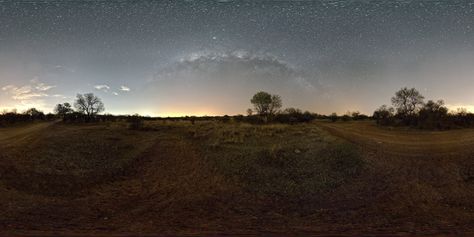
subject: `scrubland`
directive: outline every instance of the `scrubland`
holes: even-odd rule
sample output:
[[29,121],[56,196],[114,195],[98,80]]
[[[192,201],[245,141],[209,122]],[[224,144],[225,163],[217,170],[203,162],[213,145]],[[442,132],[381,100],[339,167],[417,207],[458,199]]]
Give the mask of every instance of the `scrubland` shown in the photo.
[[180,235],[227,234],[394,234],[440,233],[467,234],[474,229],[474,130],[467,129],[435,132],[376,126],[373,121],[332,123],[323,121],[293,125],[272,124],[268,125],[252,125],[234,122],[198,121],[194,124],[184,121],[164,121],[146,121],[142,130],[130,130],[126,122],[114,122],[91,124],[72,124],[57,122],[25,124],[7,128],[0,128],[0,233],[36,235],[49,234],[76,234],[97,235],[137,233],[146,234],[176,234]]

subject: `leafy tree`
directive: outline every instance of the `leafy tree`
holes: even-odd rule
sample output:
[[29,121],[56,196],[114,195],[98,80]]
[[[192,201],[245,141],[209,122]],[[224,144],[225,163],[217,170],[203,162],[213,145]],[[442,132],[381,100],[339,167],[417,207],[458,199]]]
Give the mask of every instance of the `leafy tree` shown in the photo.
[[42,119],[46,118],[45,117],[44,113],[40,111],[35,108],[31,108],[24,112],[24,114],[28,116],[29,116],[31,120]]
[[64,116],[73,112],[72,106],[68,103],[65,103],[61,104],[57,104],[54,110],[56,114],[63,118],[64,118]]
[[395,111],[393,107],[388,107],[387,105],[383,105],[375,111],[373,115],[373,118],[376,120],[377,124],[384,125],[388,125],[392,123],[393,122],[394,112]]
[[272,95],[272,101],[270,105],[269,115],[274,115],[279,112],[281,107],[282,107],[282,101],[280,96],[278,95]]
[[397,111],[397,115],[404,119],[408,117],[416,115],[418,111],[423,104],[423,100],[424,98],[419,91],[414,88],[409,89],[405,87],[396,92],[394,98],[393,96],[391,100],[393,105]]
[[92,93],[88,93],[83,95],[82,94],[78,94],[75,101],[74,106],[78,111],[79,112],[86,115],[88,121],[89,120],[90,121],[93,117],[99,113],[104,111],[105,109],[104,105],[101,100],[101,99],[96,96]]
[[440,129],[444,128],[445,125],[446,127],[446,120],[448,115],[448,111],[447,107],[444,106],[444,102],[443,100],[439,100],[436,102],[430,100],[420,109],[419,114],[419,126],[423,128],[436,128]]
[[272,95],[266,92],[261,91],[257,93],[252,97],[251,102],[254,106],[255,110],[259,115],[268,116],[274,115],[279,111],[282,106],[282,101],[280,96],[278,95]]

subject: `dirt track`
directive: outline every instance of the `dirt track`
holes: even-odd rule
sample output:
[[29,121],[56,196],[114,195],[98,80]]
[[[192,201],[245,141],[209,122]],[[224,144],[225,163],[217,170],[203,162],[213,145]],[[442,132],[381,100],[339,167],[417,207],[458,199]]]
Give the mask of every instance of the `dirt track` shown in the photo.
[[420,156],[433,155],[437,156],[474,154],[474,129],[462,129],[446,131],[427,131],[412,129],[378,127],[372,121],[368,122],[336,123],[329,123],[321,122],[317,124],[332,134],[348,140],[368,149],[382,151],[388,154],[398,155],[406,157],[411,156]]
[[7,145],[11,142],[17,143],[49,127],[55,123],[57,122],[43,122],[41,123],[36,123],[29,125],[19,127],[21,128],[15,129],[5,129],[0,128],[0,144]]
[[389,214],[405,216],[405,224],[412,222],[415,228],[422,223],[427,223],[426,228],[438,229],[443,226],[448,229],[452,226],[453,230],[462,223],[467,229],[473,229],[474,217],[474,184],[467,176],[471,175],[474,167],[474,130],[470,129],[443,131],[425,131],[397,128],[390,128],[378,127],[372,122],[332,123],[320,122],[319,126],[334,135],[348,140],[359,145],[374,168],[375,175],[379,180],[371,181],[377,187],[386,186],[382,190],[376,193],[378,197],[374,205],[377,209],[384,210]]

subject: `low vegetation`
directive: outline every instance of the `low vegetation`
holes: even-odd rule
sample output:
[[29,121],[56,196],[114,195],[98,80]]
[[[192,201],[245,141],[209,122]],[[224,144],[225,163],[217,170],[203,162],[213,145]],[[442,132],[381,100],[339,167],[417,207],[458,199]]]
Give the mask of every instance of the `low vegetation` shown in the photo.
[[295,126],[282,125],[256,126],[238,124],[224,125],[218,125],[211,123],[202,123],[191,128],[190,137],[194,139],[210,162],[216,165],[217,169],[232,179],[236,179],[242,182],[242,187],[251,193],[264,195],[266,198],[283,200],[287,202],[310,202],[325,192],[345,183],[350,182],[353,177],[359,174],[363,166],[363,161],[357,149],[352,145],[327,136],[317,128],[303,125]]
[[12,130],[19,130],[24,129],[29,132],[23,136],[13,136],[5,138],[0,144],[1,154],[0,172],[5,183],[14,188],[21,191],[34,194],[70,194],[85,187],[99,184],[127,173],[137,156],[150,147],[154,141],[154,137],[148,134],[134,132],[122,129],[123,125],[119,124],[85,125],[56,124],[51,124],[45,129],[38,131],[29,131],[28,128],[36,125],[27,125],[1,131],[7,133]]

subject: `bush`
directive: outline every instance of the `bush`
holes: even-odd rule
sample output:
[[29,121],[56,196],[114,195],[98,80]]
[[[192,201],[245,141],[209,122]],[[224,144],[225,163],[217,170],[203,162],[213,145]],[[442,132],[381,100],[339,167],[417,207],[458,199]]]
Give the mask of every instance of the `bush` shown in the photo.
[[19,113],[15,110],[11,112],[4,112],[4,113],[0,115],[0,124],[2,124],[2,126],[8,126],[6,125],[22,122],[35,121],[39,121],[50,120],[54,119],[54,115],[52,118],[50,114],[46,115],[42,112],[34,108],[30,108],[32,109],[29,109],[23,113]]
[[394,118],[394,108],[384,105],[382,106],[374,112],[373,117],[379,125],[390,125],[394,124],[395,119]]
[[329,118],[332,122],[336,122],[338,120],[338,116],[337,113],[332,113],[329,117]]
[[240,123],[244,121],[245,119],[246,118],[242,115],[237,115],[233,117],[233,119],[235,122]]
[[144,122],[142,117],[138,115],[132,115],[134,116],[129,116],[128,121],[129,125],[129,129],[136,130],[143,130],[144,128]]
[[230,121],[230,116],[226,115],[225,115],[219,119],[222,121],[220,122],[227,123]]
[[63,121],[66,122],[73,123],[82,122],[86,122],[87,120],[86,116],[84,114],[76,112],[72,112],[74,113],[70,113],[63,116]]
[[351,121],[351,116],[347,114],[345,115],[344,115],[341,117],[342,121],[347,122],[347,121]]
[[316,116],[307,111],[303,113],[300,109],[294,108],[287,108],[281,113],[276,115],[274,119],[275,122],[292,124],[309,122],[315,119]]

